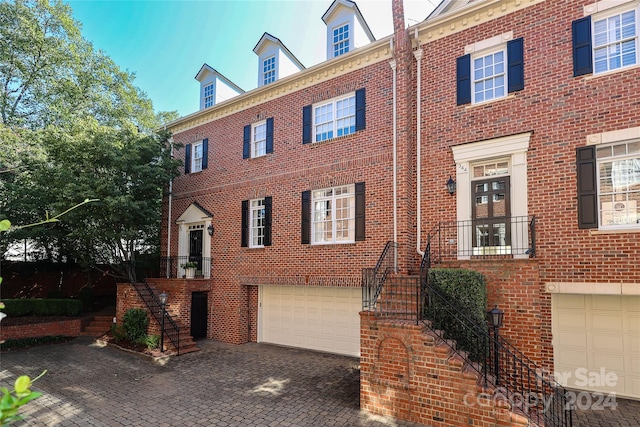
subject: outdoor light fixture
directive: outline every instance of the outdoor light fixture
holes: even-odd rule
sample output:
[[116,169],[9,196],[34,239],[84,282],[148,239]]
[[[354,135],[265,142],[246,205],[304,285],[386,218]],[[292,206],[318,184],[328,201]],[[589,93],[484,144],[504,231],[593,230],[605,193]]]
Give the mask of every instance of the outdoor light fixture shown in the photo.
[[446,184],[449,194],[452,195],[455,193],[456,187],[456,182],[453,180],[451,174]]
[[161,323],[160,346],[161,353],[165,352],[164,351],[164,328],[165,312],[166,312],[165,308],[167,303],[168,297],[168,295],[164,292],[162,292],[159,296],[161,307],[162,320]]
[[489,320],[491,324],[491,325],[494,329],[498,329],[503,326],[504,312],[497,307],[497,304],[493,309],[488,312]]
[[487,316],[490,323],[493,329],[494,335],[493,350],[494,374],[496,381],[496,385],[500,385],[500,352],[499,333],[499,329],[503,326],[504,312],[497,307],[497,304],[493,309],[487,312]]
[[207,228],[207,229],[209,236],[213,236],[214,232],[214,227],[211,225],[210,224]]

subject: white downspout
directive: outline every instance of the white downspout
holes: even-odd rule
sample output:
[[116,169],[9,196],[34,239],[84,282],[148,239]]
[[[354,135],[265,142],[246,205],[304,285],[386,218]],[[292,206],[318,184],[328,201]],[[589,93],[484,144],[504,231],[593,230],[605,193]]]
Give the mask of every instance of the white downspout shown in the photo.
[[420,127],[421,117],[421,61],[423,54],[418,37],[418,30],[416,27],[415,32],[415,38],[419,47],[412,52],[417,61],[417,74],[416,107],[416,192],[416,219],[417,223],[416,236],[416,250],[419,255],[423,257],[424,253],[421,249],[421,131]]
[[[170,279],[171,271],[170,272],[171,265],[170,261],[171,253],[171,232],[172,210],[172,183],[173,179],[170,179],[169,184],[168,207],[167,230],[168,228],[167,249],[166,277]],[[170,145],[170,156],[173,160],[173,137],[170,137],[168,141]]]
[[[392,69],[393,77],[392,83],[393,111],[393,133],[392,137],[393,141],[393,239],[394,243],[397,242],[397,64],[395,59],[389,62]],[[394,252],[394,270],[398,272],[398,260],[397,249]],[[391,46],[389,47],[392,53],[394,49],[393,42],[393,37],[390,41]]]

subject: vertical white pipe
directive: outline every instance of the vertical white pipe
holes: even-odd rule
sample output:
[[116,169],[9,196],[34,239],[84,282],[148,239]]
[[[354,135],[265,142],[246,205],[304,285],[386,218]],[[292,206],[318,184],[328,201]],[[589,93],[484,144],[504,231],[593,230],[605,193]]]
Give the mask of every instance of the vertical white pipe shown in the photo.
[[[395,60],[391,60],[389,63],[392,69],[393,77],[392,83],[393,103],[393,133],[392,137],[393,141],[393,239],[394,243],[397,242],[397,68],[397,64]],[[397,273],[398,269],[397,248],[394,252],[394,269]],[[391,39],[391,50],[393,53],[393,39]]]
[[416,237],[416,250],[419,255],[423,257],[424,253],[421,249],[421,130],[420,126],[421,120],[421,61],[423,54],[418,37],[418,30],[416,27],[415,32],[415,37],[418,47],[413,53],[417,61],[417,68],[416,113],[416,217],[417,224]]
[[[171,229],[172,207],[172,179],[170,179],[169,184],[168,207],[167,230],[168,230],[167,245],[167,253],[166,276],[168,278],[170,278],[171,270],[170,272],[171,265],[170,261],[171,253]],[[173,160],[173,136],[168,141],[170,145],[170,156]]]

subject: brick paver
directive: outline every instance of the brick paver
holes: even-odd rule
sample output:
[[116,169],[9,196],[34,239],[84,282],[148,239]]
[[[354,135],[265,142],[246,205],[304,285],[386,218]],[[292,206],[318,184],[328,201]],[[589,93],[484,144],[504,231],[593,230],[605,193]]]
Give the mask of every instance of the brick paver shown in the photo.
[[[0,386],[10,386],[18,374],[38,375],[45,368],[49,372],[35,384],[45,394],[25,408],[26,421],[17,426],[94,427],[150,426],[159,427],[237,426],[280,427],[325,426],[410,427],[418,425],[369,414],[359,410],[359,382],[358,359],[354,358],[263,344],[230,345],[210,340],[199,341],[200,352],[169,358],[164,365],[153,363],[148,359],[109,347],[97,346],[90,337],[80,337],[68,343],[3,353],[0,357]],[[640,402],[617,398],[617,408],[601,407],[594,411],[576,410],[573,427],[640,427]]]
[[19,373],[35,376],[47,368],[47,374],[37,382],[34,388],[44,392],[43,396],[25,407],[26,426],[86,427],[156,426],[160,427],[233,426],[287,427],[300,426],[417,426],[413,424],[368,414],[359,410],[359,382],[358,359],[349,357],[261,344],[230,345],[209,340],[199,342],[200,352],[170,358],[165,365],[154,364],[148,359],[112,348],[96,346],[89,337],[80,337],[68,343],[9,352],[1,355],[0,385],[10,385]]

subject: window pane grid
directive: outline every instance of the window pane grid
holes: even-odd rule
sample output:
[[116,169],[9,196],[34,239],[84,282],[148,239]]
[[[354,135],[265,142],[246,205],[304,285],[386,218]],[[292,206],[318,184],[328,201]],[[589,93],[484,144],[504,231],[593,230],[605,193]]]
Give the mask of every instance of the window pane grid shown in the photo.
[[355,95],[347,98],[338,99],[326,104],[318,106],[314,108],[314,120],[315,142],[325,141],[336,136],[343,136],[355,133]]
[[270,57],[263,61],[263,84],[267,84],[271,83],[275,81],[275,57]]
[[640,143],[632,142],[597,148],[598,170],[598,199],[600,226],[607,228],[634,225],[640,225]]
[[593,32],[594,48],[594,65],[596,73],[603,72],[637,64],[637,36],[636,11],[632,10],[627,12],[594,22]]
[[352,185],[329,189],[317,190],[313,192],[313,210],[312,215],[313,243],[318,244],[354,242],[355,238],[355,187]]
[[252,139],[252,157],[257,157],[261,156],[266,155],[266,123],[261,123],[253,126]]
[[504,60],[505,56],[504,51],[500,51],[485,56],[474,59],[473,64],[474,86],[474,102],[480,102],[487,101],[505,96],[505,67]]
[[204,87],[204,106],[205,108],[209,107],[213,105],[213,84],[209,84]]
[[250,230],[250,235],[251,247],[259,247],[264,246],[265,217],[264,199],[251,200],[250,223],[251,223]]
[[193,144],[192,166],[192,172],[198,172],[202,170],[203,150],[203,143]]
[[334,57],[341,55],[349,51],[349,34],[348,25],[345,25],[338,28],[334,29],[333,34],[333,51]]

